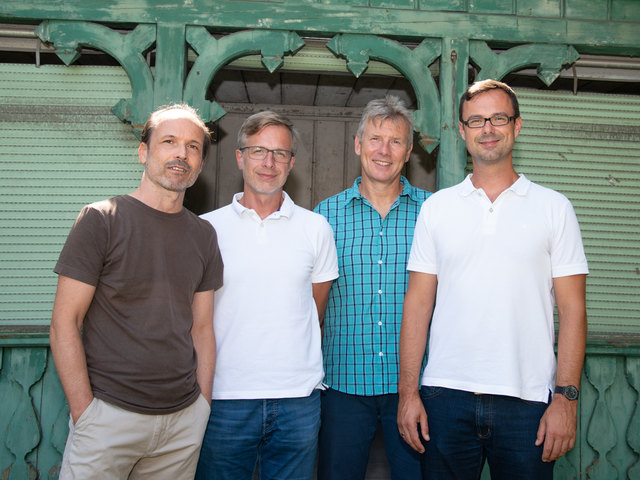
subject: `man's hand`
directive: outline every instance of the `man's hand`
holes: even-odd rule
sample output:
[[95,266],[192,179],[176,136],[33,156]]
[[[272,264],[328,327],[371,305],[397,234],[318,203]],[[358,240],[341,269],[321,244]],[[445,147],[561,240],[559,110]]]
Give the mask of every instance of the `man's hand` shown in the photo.
[[576,438],[577,420],[577,401],[570,401],[563,396],[556,394],[541,419],[535,444],[537,446],[544,444],[542,459],[543,462],[550,462],[558,459],[574,447]]
[[420,453],[424,453],[425,449],[423,445],[420,437],[426,441],[430,441],[427,419],[427,415],[417,390],[415,394],[407,395],[400,395],[397,419],[398,427],[400,435],[410,447]]

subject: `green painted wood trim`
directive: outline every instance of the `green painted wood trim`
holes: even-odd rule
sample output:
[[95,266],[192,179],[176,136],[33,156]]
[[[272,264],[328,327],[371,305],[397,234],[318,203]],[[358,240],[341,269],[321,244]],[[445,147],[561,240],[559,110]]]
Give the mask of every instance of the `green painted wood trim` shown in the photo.
[[[119,62],[129,77],[132,89],[131,99],[122,99],[111,109],[117,117],[132,124],[136,132],[140,132],[148,116],[154,107],[154,86],[151,71],[143,55],[156,40],[156,25],[138,25],[129,35],[122,35],[104,26],[83,22],[45,21],[36,28],[36,33],[43,41],[53,43],[57,49],[57,54],[68,66],[78,58],[80,49],[84,46],[98,49],[107,53]],[[170,61],[160,69],[160,78],[161,90],[168,87],[163,82],[167,76],[166,70],[175,68],[174,62]],[[166,59],[167,53],[159,52],[161,59]],[[171,52],[176,51],[174,47],[167,46]]]
[[328,4],[301,2],[272,3],[266,2],[204,0],[188,5],[167,0],[141,3],[124,0],[114,0],[107,5],[101,0],[88,0],[81,2],[70,2],[43,0],[6,0],[0,3],[0,22],[37,22],[44,18],[62,20],[71,18],[111,24],[118,23],[126,25],[163,22],[216,27],[220,31],[270,28],[326,37],[338,33],[373,34],[399,38],[456,37],[462,33],[470,39],[514,44],[536,42],[574,45],[580,52],[640,55],[640,43],[638,39],[638,18],[633,16],[632,21],[604,21],[600,19],[556,18],[513,13],[527,13],[525,9],[507,14],[415,10],[411,8],[375,8],[334,3]]
[[304,41],[296,34],[291,32],[269,31],[249,31],[232,34],[216,39],[203,27],[188,27],[186,34],[189,45],[199,54],[184,84],[184,100],[198,110],[205,121],[214,121],[222,117],[225,113],[224,109],[215,102],[206,100],[205,95],[214,76],[223,66],[237,58],[258,53],[262,54],[262,63],[271,73],[283,64],[283,56],[294,54],[304,45]]
[[[554,478],[561,480],[577,479],[586,480],[609,480],[613,478],[637,478],[640,449],[640,402],[638,394],[640,390],[640,357],[636,355],[587,355],[578,404],[578,428],[575,448],[557,462],[554,469]],[[49,351],[45,348],[19,348],[0,348],[0,388],[3,393],[3,407],[0,411],[0,471],[6,472],[6,478],[57,478],[67,432],[68,410]],[[11,452],[16,452],[17,460]]]
[[187,52],[185,36],[185,25],[178,23],[158,23],[157,28],[156,57],[154,74],[153,103],[154,108],[164,105],[181,102],[183,86],[186,74],[187,62]]
[[17,326],[7,325],[0,325],[0,347],[26,347],[49,346],[49,325],[27,326],[21,325]]
[[579,54],[572,46],[562,45],[552,45],[538,44],[517,46],[499,54],[493,52],[486,42],[472,41],[470,45],[470,53],[471,61],[480,68],[476,81],[491,79],[499,80],[509,73],[528,67],[537,67],[537,75],[548,87],[557,78],[564,67],[572,64],[579,58]]
[[[587,342],[586,353],[589,355],[640,356],[640,334],[630,334],[628,335],[610,335],[605,338],[589,338]],[[49,327],[44,325],[38,326],[24,326],[0,325],[0,347],[36,347],[49,345]]]
[[438,154],[436,179],[438,189],[449,187],[458,183],[464,179],[467,160],[465,143],[459,134],[458,123],[458,107],[459,99],[467,88],[467,78],[469,51],[469,43],[466,39],[458,38],[443,38],[442,43],[442,55],[440,59],[440,86],[442,110],[441,115],[441,145]]
[[441,46],[439,41],[435,39],[425,39],[415,49],[411,50],[399,43],[385,38],[368,35],[350,35],[338,34],[326,45],[335,55],[346,57],[349,70],[358,78],[367,69],[370,59],[375,59],[391,65],[408,79],[412,86],[416,95],[418,106],[418,110],[414,112],[414,129],[419,133],[422,146],[429,152],[433,151],[440,142],[440,128],[439,121],[440,103],[438,91],[430,71],[429,66],[441,55]]

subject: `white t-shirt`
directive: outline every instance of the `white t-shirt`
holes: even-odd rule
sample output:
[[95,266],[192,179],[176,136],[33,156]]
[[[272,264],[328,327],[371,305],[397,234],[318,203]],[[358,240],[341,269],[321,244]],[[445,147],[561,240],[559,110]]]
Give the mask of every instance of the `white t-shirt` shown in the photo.
[[324,217],[295,205],[288,195],[283,192],[284,202],[280,209],[263,220],[252,210],[246,208],[239,203],[243,193],[235,194],[232,204],[201,216],[215,227],[224,264],[224,286],[216,291],[213,320],[217,349],[213,394],[213,399],[239,399],[294,398],[308,396],[322,382],[323,374],[320,331],[317,310],[312,294],[312,283],[326,282],[338,277],[337,256],[332,229]]
[[475,392],[512,396],[533,401],[546,401],[553,388],[556,366],[553,315],[554,305],[553,278],[588,273],[578,222],[569,200],[559,193],[531,182],[522,176],[492,203],[482,189],[476,189],[468,176],[461,184],[439,191],[424,202],[418,219],[408,266],[408,270],[438,275],[436,303],[431,325],[428,361],[421,384]]

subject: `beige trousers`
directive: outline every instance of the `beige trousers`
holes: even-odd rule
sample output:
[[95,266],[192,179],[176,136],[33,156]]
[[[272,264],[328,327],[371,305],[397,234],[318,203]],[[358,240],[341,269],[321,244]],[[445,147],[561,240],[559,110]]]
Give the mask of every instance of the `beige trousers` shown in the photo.
[[69,421],[69,434],[66,443],[59,480],[70,480],[107,479],[111,480],[134,479],[193,479],[197,465],[200,449],[210,412],[210,406],[201,394],[195,403],[180,411],[163,415],[148,415],[131,412],[95,398],[75,424]]

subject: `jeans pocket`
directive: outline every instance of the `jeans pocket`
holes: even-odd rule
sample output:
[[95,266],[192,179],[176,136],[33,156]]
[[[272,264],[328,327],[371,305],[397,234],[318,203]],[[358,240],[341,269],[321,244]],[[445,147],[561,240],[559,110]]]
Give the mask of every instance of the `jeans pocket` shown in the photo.
[[438,396],[444,391],[444,387],[430,386],[422,386],[420,390],[420,395],[423,400],[428,400],[426,399],[434,398]]

